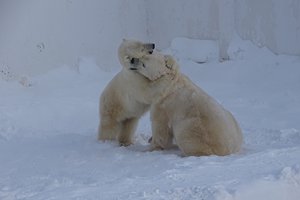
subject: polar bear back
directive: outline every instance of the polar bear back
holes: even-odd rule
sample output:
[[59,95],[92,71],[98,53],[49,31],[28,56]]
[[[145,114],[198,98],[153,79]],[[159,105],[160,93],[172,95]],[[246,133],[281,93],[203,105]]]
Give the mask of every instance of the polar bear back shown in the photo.
[[185,75],[181,74],[178,80],[174,84],[178,86],[177,90],[172,92],[165,100],[161,102],[171,118],[172,124],[176,126],[185,126],[185,122],[190,129],[191,124],[189,122],[192,118],[198,126],[195,126],[200,135],[201,140],[206,141],[202,143],[208,144],[213,147],[212,154],[225,155],[236,152],[240,149],[242,142],[242,136],[241,131],[236,121],[230,112],[228,111],[214,99],[203,90],[191,82]]

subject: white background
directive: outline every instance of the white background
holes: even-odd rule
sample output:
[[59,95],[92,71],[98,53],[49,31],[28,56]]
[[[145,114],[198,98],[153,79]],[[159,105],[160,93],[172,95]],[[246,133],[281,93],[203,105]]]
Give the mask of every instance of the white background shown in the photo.
[[109,1],[97,0],[0,0],[0,69],[4,65],[9,67],[11,71],[20,75],[32,75],[42,73],[50,69],[64,64],[77,66],[81,56],[89,56],[95,59],[98,65],[105,69],[118,67],[118,62],[115,58],[117,47],[122,38],[134,38],[156,42],[158,48],[165,48],[169,46],[172,39],[176,37],[187,37],[197,39],[210,39],[217,40],[219,44],[219,57],[227,57],[227,50],[234,32],[238,33],[243,39],[250,39],[258,46],[266,46],[275,53],[284,54],[300,55],[300,0],[294,0],[191,0],[187,1],[177,0],[115,0]]

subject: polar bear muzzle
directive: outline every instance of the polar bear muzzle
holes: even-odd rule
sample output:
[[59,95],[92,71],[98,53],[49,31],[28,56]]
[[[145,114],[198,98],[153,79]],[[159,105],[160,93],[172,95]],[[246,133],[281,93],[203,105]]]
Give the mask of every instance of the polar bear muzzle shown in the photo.
[[130,60],[130,64],[133,66],[128,69],[135,71],[138,70],[138,66],[141,65],[145,68],[145,64],[142,62],[141,62],[139,58],[131,58]]
[[149,52],[147,53],[152,54],[154,49],[155,49],[155,44],[153,43],[146,43],[145,45],[144,43],[144,48]]

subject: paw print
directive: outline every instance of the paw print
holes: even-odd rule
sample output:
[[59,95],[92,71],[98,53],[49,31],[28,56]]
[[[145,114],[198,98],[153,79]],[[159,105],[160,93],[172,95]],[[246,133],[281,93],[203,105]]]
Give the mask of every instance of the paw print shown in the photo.
[[0,67],[0,78],[6,81],[8,81],[12,79],[13,79],[13,75],[10,71],[9,67],[7,65],[3,65],[1,66]]
[[41,43],[39,43],[35,46],[38,48],[39,52],[41,52],[45,49],[45,45],[42,41]]

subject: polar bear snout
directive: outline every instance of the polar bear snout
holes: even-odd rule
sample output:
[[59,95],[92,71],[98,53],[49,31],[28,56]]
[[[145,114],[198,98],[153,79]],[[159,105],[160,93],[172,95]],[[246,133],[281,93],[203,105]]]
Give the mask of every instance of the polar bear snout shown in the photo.
[[144,63],[142,62],[141,62],[139,58],[131,58],[130,60],[130,64],[133,66],[128,69],[135,71],[139,69],[137,68],[141,65],[144,69],[146,67]]
[[133,71],[136,71],[139,63],[140,62],[138,58],[131,58],[130,61],[131,66],[132,65],[129,69]]
[[147,50],[149,54],[152,54],[154,49],[155,49],[155,44],[153,43],[148,43],[144,45]]

